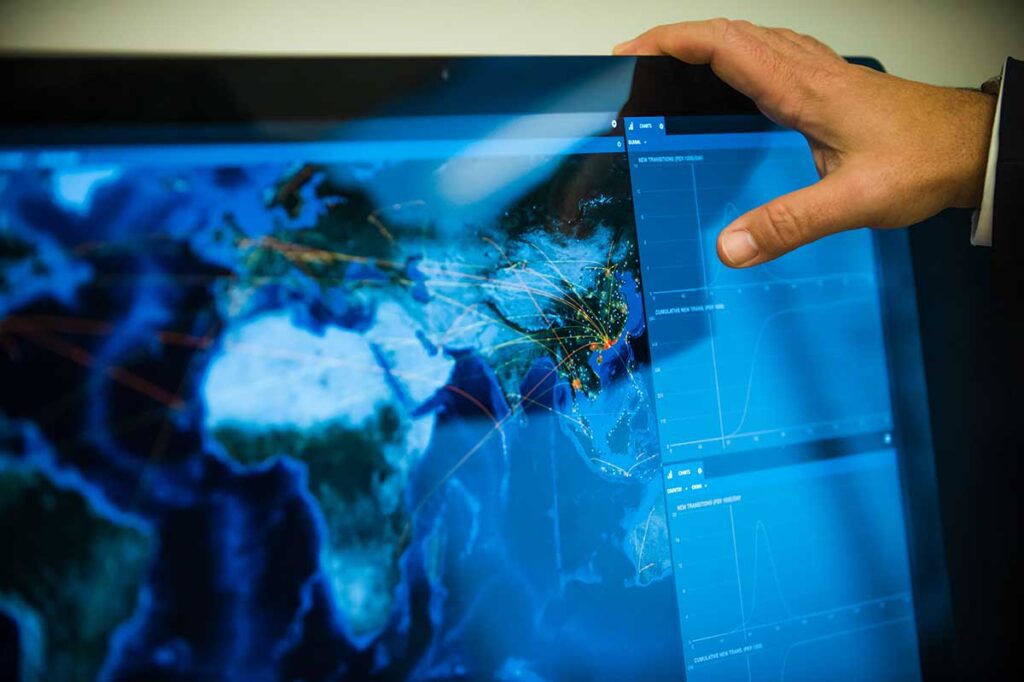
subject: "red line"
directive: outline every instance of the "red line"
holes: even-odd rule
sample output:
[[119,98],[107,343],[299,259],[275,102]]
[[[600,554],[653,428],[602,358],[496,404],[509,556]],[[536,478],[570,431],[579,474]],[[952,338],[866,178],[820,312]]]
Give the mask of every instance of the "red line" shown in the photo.
[[[70,317],[38,315],[33,316],[13,316],[0,322],[0,332],[7,329],[13,332],[33,333],[41,331],[56,331],[62,333],[100,335],[112,334],[117,327],[104,321]],[[156,334],[161,343],[205,349],[213,345],[215,339],[210,336],[196,336],[173,331],[159,330]]]
[[[160,387],[141,377],[120,367],[111,365],[105,368],[105,374],[115,381],[173,409],[182,409],[185,404],[181,399]],[[92,355],[82,348],[58,338],[36,331],[18,330],[19,335],[36,344],[85,367],[94,367],[96,362]]]
[[454,386],[450,384],[446,384],[443,388],[459,395],[471,402],[481,410],[494,423],[497,428],[501,428],[494,414],[482,403],[478,399],[459,387]]

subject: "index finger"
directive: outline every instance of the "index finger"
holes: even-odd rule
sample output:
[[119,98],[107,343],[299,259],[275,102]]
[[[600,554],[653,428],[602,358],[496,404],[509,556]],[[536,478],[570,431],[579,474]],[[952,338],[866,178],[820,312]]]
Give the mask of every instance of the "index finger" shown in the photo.
[[714,72],[727,83],[752,99],[758,100],[764,95],[766,85],[774,79],[773,64],[777,59],[770,44],[757,34],[758,28],[748,22],[714,19],[658,26],[647,31],[631,41],[615,46],[614,55],[667,55],[692,64],[709,64]]

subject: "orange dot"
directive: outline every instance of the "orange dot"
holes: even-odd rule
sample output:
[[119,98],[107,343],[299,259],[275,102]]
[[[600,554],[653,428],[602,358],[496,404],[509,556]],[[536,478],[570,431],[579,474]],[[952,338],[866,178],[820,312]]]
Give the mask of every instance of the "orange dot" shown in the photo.
[[579,378],[574,378],[571,383],[572,387],[576,390],[580,390],[582,388],[582,384]]

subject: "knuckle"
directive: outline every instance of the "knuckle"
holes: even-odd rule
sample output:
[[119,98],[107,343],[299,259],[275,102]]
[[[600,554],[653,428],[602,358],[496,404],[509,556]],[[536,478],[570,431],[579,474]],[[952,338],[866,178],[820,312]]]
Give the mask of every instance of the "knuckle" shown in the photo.
[[805,46],[810,49],[828,49],[826,45],[812,36],[801,33],[796,33],[797,40],[798,40]]
[[838,91],[837,74],[828,65],[819,63],[813,60],[802,60],[788,65],[774,103],[781,114],[782,122],[789,127],[804,131],[814,130],[821,126],[823,106],[834,93]]
[[672,43],[674,36],[673,26],[669,24],[659,24],[648,30],[645,34],[659,49],[663,51]]
[[723,42],[729,39],[731,34],[734,34],[733,21],[721,17],[709,20],[708,24],[717,38]]
[[802,47],[802,43],[799,38],[797,33],[787,28],[777,28],[771,30],[776,34],[781,37],[786,39],[791,44],[798,47]]
[[763,211],[764,218],[763,231],[759,236],[767,250],[775,254],[787,251],[803,241],[804,233],[802,220],[789,204],[783,201],[774,201],[765,205]]
[[806,49],[813,50],[819,46],[818,42],[811,36],[791,30],[787,30],[787,36],[794,42]]
[[719,34],[721,42],[729,45],[736,49],[763,49],[764,41],[756,33],[757,27],[749,21],[741,20],[723,20],[723,24]]
[[842,59],[831,47],[812,36],[800,34],[808,49],[822,56],[846,63]]
[[778,96],[777,107],[782,114],[782,122],[787,126],[794,129],[801,130],[808,128],[808,106],[812,98],[809,94],[790,83],[782,88]]
[[775,76],[770,94],[766,99],[767,106],[779,123],[790,128],[800,130],[804,129],[808,99],[799,86],[795,83],[791,70],[783,65],[777,65],[774,69]]

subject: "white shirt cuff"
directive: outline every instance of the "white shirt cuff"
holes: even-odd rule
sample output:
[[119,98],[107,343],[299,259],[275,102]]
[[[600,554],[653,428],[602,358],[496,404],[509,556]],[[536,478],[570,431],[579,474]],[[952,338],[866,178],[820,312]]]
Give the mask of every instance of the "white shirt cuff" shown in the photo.
[[[1000,87],[1000,91],[997,101],[992,130],[984,182],[981,206],[973,215],[971,237],[971,244],[978,246],[992,246],[992,235],[993,209],[996,171],[998,158],[1000,114],[1002,102],[1003,87]],[[1002,72],[1005,78],[1005,64]]]

